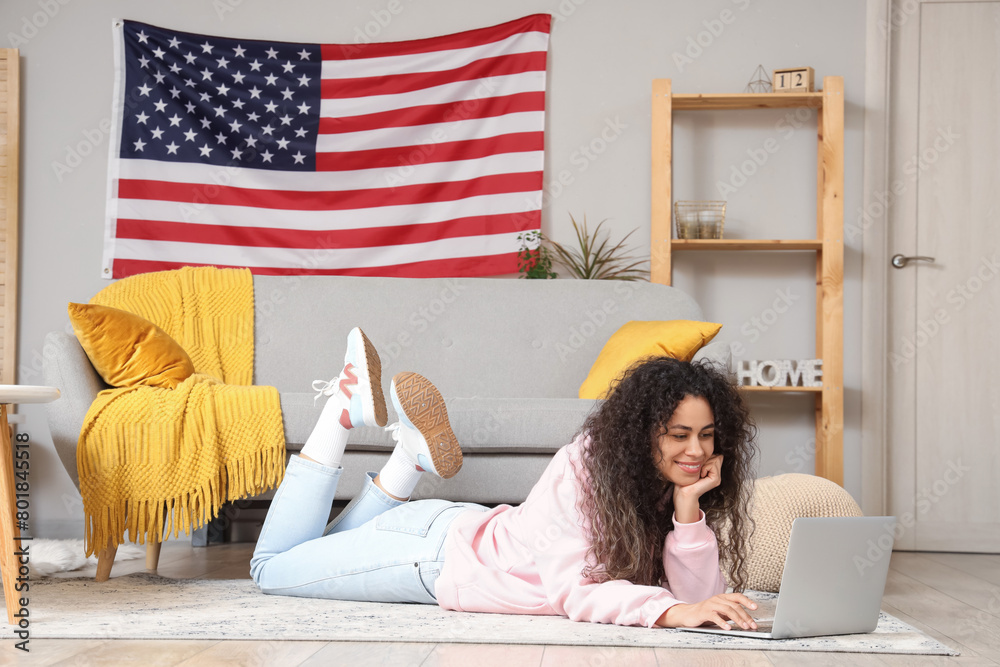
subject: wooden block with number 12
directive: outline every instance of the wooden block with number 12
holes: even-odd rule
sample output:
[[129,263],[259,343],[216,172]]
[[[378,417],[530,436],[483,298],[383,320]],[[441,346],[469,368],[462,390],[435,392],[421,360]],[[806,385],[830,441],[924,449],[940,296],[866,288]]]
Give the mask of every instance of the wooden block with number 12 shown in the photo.
[[778,69],[773,71],[772,85],[772,89],[774,93],[789,92],[797,93],[800,92],[814,92],[814,70],[810,67],[800,67],[796,68]]

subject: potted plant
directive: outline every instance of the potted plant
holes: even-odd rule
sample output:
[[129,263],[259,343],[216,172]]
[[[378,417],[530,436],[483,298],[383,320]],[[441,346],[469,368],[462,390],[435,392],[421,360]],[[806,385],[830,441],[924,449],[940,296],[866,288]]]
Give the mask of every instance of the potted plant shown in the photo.
[[556,278],[557,274],[552,271],[552,258],[550,250],[543,245],[544,238],[540,230],[533,230],[519,234],[517,238],[521,243],[521,247],[518,253],[518,260],[520,277],[528,279],[549,279]]
[[581,227],[571,215],[571,219],[576,235],[578,248],[570,248],[553,241],[549,241],[555,251],[557,262],[564,266],[576,277],[582,279],[604,279],[632,281],[637,280],[649,280],[649,270],[641,268],[647,261],[627,254],[625,243],[634,231],[630,232],[617,244],[611,245],[609,234],[600,235],[601,228],[606,220],[602,220],[591,233],[588,229],[585,216]]

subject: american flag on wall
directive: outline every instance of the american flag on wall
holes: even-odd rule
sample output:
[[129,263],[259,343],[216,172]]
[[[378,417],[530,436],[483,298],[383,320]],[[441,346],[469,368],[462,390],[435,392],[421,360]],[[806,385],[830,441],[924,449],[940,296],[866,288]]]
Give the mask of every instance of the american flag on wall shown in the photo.
[[540,228],[542,189],[546,68],[550,15],[533,15],[492,27],[421,40],[370,44],[309,44],[223,38],[167,30],[134,21],[115,21],[115,128],[112,132],[103,274],[107,279],[190,265],[248,267],[257,274],[338,274],[422,277],[491,275],[517,272],[518,233]]

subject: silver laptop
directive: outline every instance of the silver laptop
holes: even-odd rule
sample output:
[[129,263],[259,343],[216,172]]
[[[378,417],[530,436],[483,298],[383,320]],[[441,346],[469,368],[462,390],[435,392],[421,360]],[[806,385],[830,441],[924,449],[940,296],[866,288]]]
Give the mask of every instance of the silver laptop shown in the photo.
[[735,625],[730,631],[716,627],[680,628],[689,631],[768,639],[780,639],[862,633],[872,632],[877,626],[893,543],[895,517],[877,517],[799,518],[794,520],[778,597],[772,620],[768,620],[764,605],[758,605],[757,630],[745,630]]

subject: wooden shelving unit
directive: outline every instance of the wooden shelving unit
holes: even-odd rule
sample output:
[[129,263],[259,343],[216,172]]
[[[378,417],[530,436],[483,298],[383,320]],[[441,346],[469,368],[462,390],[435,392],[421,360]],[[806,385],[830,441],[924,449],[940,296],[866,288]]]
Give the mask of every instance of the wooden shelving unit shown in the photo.
[[0,49],[0,384],[12,384],[16,382],[18,267],[19,123],[20,118],[19,53],[18,49]]
[[[670,79],[655,79],[652,88],[651,257],[651,281],[669,285],[672,281],[672,253],[679,251],[813,251],[816,255],[816,357],[823,359],[823,387],[746,387],[745,391],[783,393],[814,393],[816,417],[816,474],[843,485],[843,123],[844,111],[843,76],[823,77],[823,91],[797,94],[672,94]],[[817,218],[815,239],[793,240],[754,239],[678,240],[672,238],[672,127],[674,110],[743,110],[808,107],[817,109]]]

